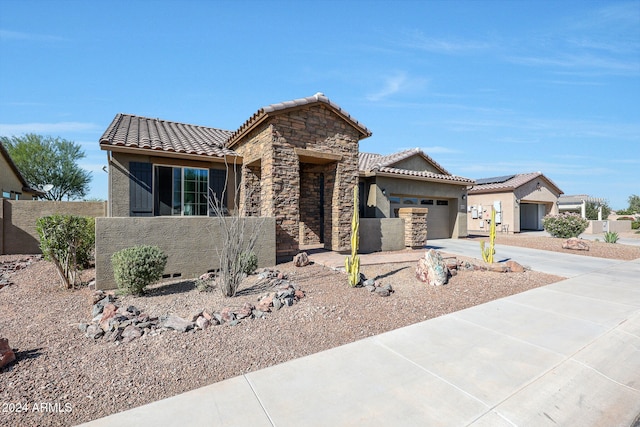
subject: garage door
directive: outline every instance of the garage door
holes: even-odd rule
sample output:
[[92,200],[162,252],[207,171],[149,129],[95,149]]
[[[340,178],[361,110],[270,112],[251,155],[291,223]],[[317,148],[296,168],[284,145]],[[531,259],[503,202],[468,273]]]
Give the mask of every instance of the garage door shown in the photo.
[[394,217],[398,217],[398,209],[405,207],[413,207],[428,208],[427,223],[427,239],[451,238],[449,216],[450,208],[448,200],[444,199],[429,198],[413,196],[390,196],[392,210],[394,214]]

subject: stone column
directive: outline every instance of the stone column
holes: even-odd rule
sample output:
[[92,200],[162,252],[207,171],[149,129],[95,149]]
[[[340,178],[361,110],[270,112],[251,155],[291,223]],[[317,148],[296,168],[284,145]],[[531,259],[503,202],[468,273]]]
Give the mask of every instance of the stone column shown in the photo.
[[399,217],[403,219],[405,224],[405,247],[420,248],[427,244],[427,220],[428,208],[400,208],[398,213]]

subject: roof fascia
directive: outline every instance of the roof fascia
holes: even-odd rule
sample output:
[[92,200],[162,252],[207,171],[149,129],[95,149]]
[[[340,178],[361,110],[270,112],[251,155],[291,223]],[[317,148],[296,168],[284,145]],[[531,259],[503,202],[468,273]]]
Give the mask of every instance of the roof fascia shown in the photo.
[[173,152],[169,151],[146,149],[127,147],[105,145],[101,144],[101,150],[130,154],[135,154],[149,156],[174,158],[190,160],[195,160],[220,163],[225,163],[225,157],[230,158],[234,158],[238,161],[242,162],[242,157],[238,155],[226,155],[221,157],[195,154]]
[[359,174],[362,177],[375,177],[375,176],[409,180],[439,183],[444,183],[457,185],[466,187],[473,184],[472,182],[468,182],[445,179],[432,178],[426,177],[403,175],[385,172],[367,171],[360,171]]

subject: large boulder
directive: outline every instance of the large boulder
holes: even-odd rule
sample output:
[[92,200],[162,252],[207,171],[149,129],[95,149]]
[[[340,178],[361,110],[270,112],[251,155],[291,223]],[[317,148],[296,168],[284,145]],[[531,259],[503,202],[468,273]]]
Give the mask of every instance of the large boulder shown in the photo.
[[298,267],[302,267],[308,265],[310,262],[308,255],[306,252],[301,252],[296,255],[293,260],[295,266]]
[[416,269],[416,277],[423,282],[428,283],[433,286],[439,286],[447,284],[448,281],[449,271],[441,255],[438,251],[431,249],[425,253],[424,257],[419,259]]
[[567,239],[562,245],[562,248],[572,250],[589,251],[589,246],[584,240],[574,237]]

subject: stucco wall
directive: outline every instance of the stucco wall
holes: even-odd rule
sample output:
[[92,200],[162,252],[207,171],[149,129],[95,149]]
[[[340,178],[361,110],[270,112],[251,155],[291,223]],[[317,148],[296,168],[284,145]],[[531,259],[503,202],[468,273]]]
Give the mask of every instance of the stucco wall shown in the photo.
[[64,214],[95,217],[102,217],[106,215],[106,202],[80,202],[17,200],[6,200],[1,200],[0,213],[0,254],[34,254],[41,253],[39,246],[39,239],[36,229],[36,220],[41,217],[56,214]]
[[[216,248],[225,243],[220,226],[221,219],[213,217],[164,217],[96,218],[96,286],[100,289],[111,289],[116,287],[111,264],[111,255],[121,249],[143,244],[156,245],[166,253],[168,257],[165,273],[168,279],[182,278],[186,280],[196,278],[202,274],[220,268]],[[256,224],[260,225],[255,253],[258,257],[259,267],[273,266],[276,262],[275,247],[275,218],[242,218],[251,227]],[[225,221],[231,221],[228,217]]]
[[[515,198],[512,192],[501,193],[468,195],[467,224],[469,233],[474,234],[484,234],[489,232],[489,223],[488,221],[491,217],[491,209],[495,201],[501,201],[502,216],[501,221],[497,226],[497,231],[500,232],[502,226],[508,226],[508,233],[520,232],[520,218],[519,205],[515,202]],[[472,212],[468,209],[482,205],[482,218],[472,219]],[[484,228],[480,227],[480,222],[484,222]]]
[[632,231],[631,226],[631,221],[621,220],[623,221],[618,221],[614,220],[606,221],[589,220],[589,225],[585,231],[586,234],[600,234],[608,231],[611,232],[628,232]]
[[405,229],[404,220],[399,218],[360,218],[359,248],[359,252],[366,253],[381,251],[395,251],[405,249]]

